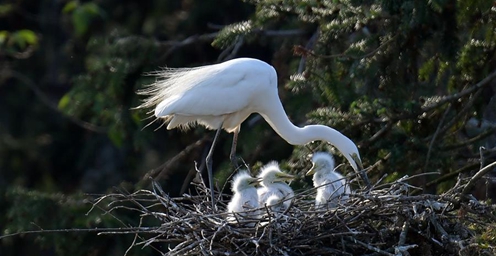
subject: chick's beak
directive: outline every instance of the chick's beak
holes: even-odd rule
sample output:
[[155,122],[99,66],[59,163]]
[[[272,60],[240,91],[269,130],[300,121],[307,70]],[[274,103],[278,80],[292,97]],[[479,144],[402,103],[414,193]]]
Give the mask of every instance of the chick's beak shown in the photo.
[[305,175],[308,176],[313,175],[316,171],[315,164],[313,164],[311,169],[307,171]]
[[296,177],[292,175],[285,173],[278,173],[277,176],[278,180],[285,181],[287,181],[294,180]]
[[261,180],[260,178],[252,178],[249,182],[249,184],[254,186],[260,184]]

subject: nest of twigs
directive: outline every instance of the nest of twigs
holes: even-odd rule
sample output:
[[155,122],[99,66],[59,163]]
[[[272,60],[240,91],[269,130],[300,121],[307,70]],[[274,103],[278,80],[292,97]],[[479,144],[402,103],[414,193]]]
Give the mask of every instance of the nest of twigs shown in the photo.
[[[494,245],[477,243],[474,230],[486,228],[495,224],[494,209],[474,199],[464,193],[468,180],[458,180],[457,184],[447,192],[440,195],[410,195],[412,188],[407,182],[408,178],[403,178],[391,183],[378,185],[367,191],[362,190],[352,192],[349,200],[333,209],[315,209],[312,198],[316,189],[311,189],[297,193],[290,208],[282,214],[274,214],[267,208],[262,209],[267,213],[260,219],[248,220],[240,217],[235,221],[227,221],[225,210],[230,195],[218,195],[222,198],[217,204],[217,210],[213,211],[205,185],[201,183],[195,185],[200,196],[185,195],[177,198],[171,198],[154,182],[152,190],[141,190],[134,193],[119,193],[107,195],[96,201],[99,208],[106,208],[107,213],[122,210],[131,210],[140,213],[140,225],[136,227],[127,227],[118,232],[112,231],[111,233],[135,234],[135,238],[130,248],[136,246],[151,246],[164,255],[361,255],[495,255],[496,251]],[[108,199],[112,200],[110,204],[100,205]],[[154,222],[158,225],[149,225]]]

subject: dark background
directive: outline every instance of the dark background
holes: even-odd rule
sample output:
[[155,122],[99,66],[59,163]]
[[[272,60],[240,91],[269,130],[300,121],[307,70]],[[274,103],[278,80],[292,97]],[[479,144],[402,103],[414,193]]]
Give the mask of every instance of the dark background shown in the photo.
[[[479,83],[495,71],[496,13],[493,1],[465,1],[443,0],[425,2],[415,1],[218,1],[196,0],[172,1],[121,1],[109,0],[79,1],[47,0],[33,1],[11,0],[0,4],[0,235],[29,230],[74,228],[121,227],[122,223],[98,210],[89,211],[91,199],[105,193],[149,188],[149,176],[155,177],[167,192],[174,196],[187,192],[189,181],[195,174],[195,161],[200,167],[215,133],[200,127],[187,131],[159,129],[160,123],[151,123],[146,110],[135,110],[141,99],[135,92],[155,80],[145,73],[165,67],[190,67],[221,62],[234,57],[254,57],[270,63],[278,72],[280,97],[292,122],[298,125],[321,123],[338,129],[358,144],[365,167],[370,167],[369,176],[375,181],[387,174],[385,182],[407,175],[435,172],[439,174],[422,176],[411,181],[428,193],[440,193],[453,185],[457,177],[468,177],[495,159],[496,85],[493,81]],[[99,236],[90,232],[62,232],[46,234],[19,235],[0,239],[0,255],[123,255],[132,240],[132,236]],[[323,143],[294,147],[286,143],[258,115],[253,115],[242,125],[237,152],[255,172],[269,160],[277,160],[289,172],[302,176],[309,167],[307,155],[316,150],[334,151],[339,162],[345,162],[333,148]],[[222,186],[232,171],[228,157],[232,135],[223,132],[214,157],[214,167],[218,184]],[[491,174],[473,192],[479,199],[494,198]],[[127,255],[153,255],[152,250],[135,247]],[[123,214],[119,219],[130,225],[136,225],[136,216]],[[308,178],[295,183],[294,188],[303,188],[311,184]],[[339,169],[352,177],[351,167]]]

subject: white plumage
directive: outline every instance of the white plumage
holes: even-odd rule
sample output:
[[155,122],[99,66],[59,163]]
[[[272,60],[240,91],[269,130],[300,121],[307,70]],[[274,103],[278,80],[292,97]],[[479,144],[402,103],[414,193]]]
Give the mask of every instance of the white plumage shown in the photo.
[[[238,58],[218,64],[192,68],[167,69],[155,73],[160,79],[138,93],[149,96],[139,108],[155,108],[154,114],[157,118],[161,118],[168,122],[167,130],[179,127],[189,127],[196,123],[203,125],[210,129],[223,129],[234,134],[233,145],[231,151],[231,161],[235,161],[234,155],[237,135],[241,124],[251,113],[258,113],[266,120],[276,133],[289,143],[295,145],[303,145],[311,141],[322,140],[329,142],[339,150],[350,163],[355,171],[361,172],[362,164],[357,147],[350,139],[334,129],[323,125],[308,125],[302,128],[295,126],[290,122],[279,98],[278,91],[277,73],[273,67],[260,60],[248,58]],[[217,132],[207,158],[207,169],[210,181],[210,187],[213,205],[213,179],[211,167],[211,160],[215,143],[219,133]],[[368,182],[365,175],[363,178]]]
[[284,212],[287,208],[281,200],[282,199],[279,195],[275,194],[271,194],[268,198],[267,197],[266,204],[270,211],[274,213],[280,213]]
[[334,172],[335,164],[332,155],[324,152],[318,152],[313,154],[312,158],[313,166],[307,173],[307,175],[313,174],[313,183],[317,190],[315,202],[317,207],[328,207],[333,208],[348,199],[348,195],[351,191],[344,176],[335,171]]
[[237,174],[233,177],[232,188],[233,196],[227,207],[227,211],[230,213],[241,213],[240,216],[255,218],[259,215],[259,210],[253,211],[252,210],[259,208],[257,189],[256,190],[255,185],[259,183],[259,179],[252,177],[245,169]]
[[258,176],[261,180],[261,187],[259,187],[257,191],[259,199],[259,203],[262,207],[265,205],[270,206],[275,204],[274,199],[278,198],[279,202],[283,201],[281,209],[285,210],[290,206],[292,198],[294,197],[294,193],[291,188],[285,181],[293,180],[295,177],[289,174],[285,173],[281,171],[277,162],[273,161],[262,167],[262,168]]

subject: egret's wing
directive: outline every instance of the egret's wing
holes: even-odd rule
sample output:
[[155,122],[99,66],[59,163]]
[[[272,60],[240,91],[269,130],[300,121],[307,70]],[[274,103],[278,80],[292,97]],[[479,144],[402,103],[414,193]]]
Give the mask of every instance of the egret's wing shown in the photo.
[[203,75],[203,79],[198,79],[194,81],[196,85],[186,85],[190,89],[186,91],[180,91],[176,90],[179,94],[170,95],[158,104],[154,114],[158,117],[170,115],[197,116],[216,116],[228,114],[236,112],[248,106],[252,98],[254,89],[253,86],[256,82],[253,76],[248,76],[244,70],[226,69],[219,71],[208,69],[199,69],[199,71],[206,72],[213,72],[213,75]]

